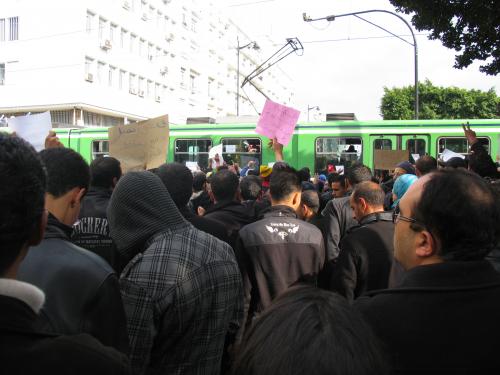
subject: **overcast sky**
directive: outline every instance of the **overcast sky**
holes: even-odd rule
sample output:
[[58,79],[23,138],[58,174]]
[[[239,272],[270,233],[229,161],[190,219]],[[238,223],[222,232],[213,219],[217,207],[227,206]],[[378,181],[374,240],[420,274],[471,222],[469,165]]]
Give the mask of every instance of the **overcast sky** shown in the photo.
[[[303,56],[290,55],[278,64],[294,81],[295,98],[293,106],[302,111],[302,120],[307,120],[307,106],[320,106],[319,117],[316,110],[310,112],[311,121],[328,113],[354,112],[359,120],[371,120],[380,119],[380,104],[384,86],[397,87],[414,84],[414,47],[353,16],[338,18],[334,22],[320,21],[306,24],[301,17],[304,12],[314,19],[330,15],[372,9],[396,10],[387,0],[215,0],[227,14],[261,45],[264,59],[270,56],[286,43],[286,38],[298,37],[304,46]],[[429,78],[433,84],[441,86],[456,86],[461,88],[487,90],[493,87],[500,96],[500,76],[488,76],[478,71],[480,63],[476,63],[463,70],[454,69],[454,51],[446,48],[438,41],[429,41],[424,34],[414,30],[417,35],[419,82]],[[361,16],[413,42],[406,24],[392,14],[372,13]],[[275,44],[265,41],[267,34]],[[410,17],[402,15],[409,21]]]

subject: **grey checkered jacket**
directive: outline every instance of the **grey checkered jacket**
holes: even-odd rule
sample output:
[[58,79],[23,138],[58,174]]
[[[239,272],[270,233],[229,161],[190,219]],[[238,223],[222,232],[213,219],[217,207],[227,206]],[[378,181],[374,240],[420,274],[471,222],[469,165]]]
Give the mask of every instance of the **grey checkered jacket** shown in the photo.
[[120,285],[126,313],[131,350],[131,363],[136,373],[187,374],[219,374],[226,335],[239,328],[242,319],[243,307],[242,279],[233,251],[230,246],[210,235],[196,229],[183,219],[159,178],[148,172],[133,172],[126,175],[121,179],[112,196],[108,213],[111,235],[121,253],[130,260],[121,273]]

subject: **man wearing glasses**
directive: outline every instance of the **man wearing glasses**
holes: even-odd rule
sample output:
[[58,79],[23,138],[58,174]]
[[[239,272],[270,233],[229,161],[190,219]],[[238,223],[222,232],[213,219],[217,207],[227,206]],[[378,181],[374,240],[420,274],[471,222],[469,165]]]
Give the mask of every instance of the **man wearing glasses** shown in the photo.
[[500,236],[500,209],[498,201],[487,184],[478,176],[464,170],[440,170],[423,177],[413,184],[401,200],[392,218],[395,224],[394,243],[395,257],[407,271],[399,287],[370,292],[356,301],[355,305],[363,314],[387,347],[387,351],[392,357],[393,370],[400,374],[411,373],[500,373],[500,357],[496,353],[496,342],[500,334],[500,276],[484,258],[497,244]]

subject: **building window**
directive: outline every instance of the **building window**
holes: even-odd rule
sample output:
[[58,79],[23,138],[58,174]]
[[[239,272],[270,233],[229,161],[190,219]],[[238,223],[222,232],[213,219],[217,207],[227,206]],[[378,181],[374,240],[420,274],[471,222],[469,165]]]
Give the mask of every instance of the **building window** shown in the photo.
[[153,60],[154,56],[154,47],[152,43],[149,43],[148,46],[148,58],[151,62]]
[[155,83],[155,89],[154,94],[155,100],[159,102],[160,100],[161,95],[160,94],[160,83]]
[[199,74],[191,70],[190,73],[190,89],[192,94],[195,94],[197,90],[197,79],[199,75]]
[[10,18],[9,19],[9,32],[10,30],[9,39],[11,41],[18,40],[18,28],[19,26],[18,21],[18,17],[12,17]]
[[138,82],[138,94],[140,97],[144,97],[144,77],[139,77]]
[[117,37],[117,33],[118,27],[116,24],[110,24],[110,40],[113,44],[115,41],[115,37]]
[[98,38],[100,42],[101,41],[105,38],[104,33],[105,28],[106,24],[106,20],[102,18],[99,18]]
[[0,63],[0,85],[5,85],[5,63]]
[[361,161],[362,155],[362,140],[358,137],[321,137],[316,139],[315,170],[316,173],[331,173],[330,171],[334,165],[337,170],[343,169],[345,170],[350,167],[355,163]]
[[137,93],[136,90],[136,75],[131,73],[129,73],[129,91],[130,93],[135,95]]
[[208,80],[208,95],[209,99],[211,99],[215,97],[213,90],[214,92],[214,78],[209,77]]
[[108,85],[109,87],[113,87],[114,85],[114,79],[116,68],[112,66],[109,66],[108,81]]
[[93,13],[89,12],[87,12],[86,23],[86,33],[91,34],[92,32],[94,17],[95,16]]
[[197,22],[195,19],[192,19],[191,22],[191,30],[192,32],[196,32],[196,28]]
[[85,60],[85,75],[87,78],[90,73],[91,75],[93,71],[92,66],[94,61],[92,58],[86,57]]
[[119,77],[118,86],[119,90],[123,90],[124,88],[126,73],[126,71],[122,70],[121,69],[119,73]]
[[153,94],[153,82],[151,80],[147,80],[146,89],[146,96],[149,98],[151,98]]
[[147,49],[146,45],[146,41],[144,39],[140,39],[139,48],[139,56],[146,56],[146,49]]
[[126,42],[127,33],[129,33],[124,29],[122,27],[120,34],[120,46],[121,48],[125,48]]
[[182,67],[180,69],[181,74],[180,79],[180,85],[181,87],[185,87],[185,75],[186,69]]
[[135,53],[136,48],[136,44],[137,36],[133,34],[130,34],[130,53]]
[[98,62],[97,69],[97,80],[100,84],[104,82],[104,74],[105,63],[103,62]]

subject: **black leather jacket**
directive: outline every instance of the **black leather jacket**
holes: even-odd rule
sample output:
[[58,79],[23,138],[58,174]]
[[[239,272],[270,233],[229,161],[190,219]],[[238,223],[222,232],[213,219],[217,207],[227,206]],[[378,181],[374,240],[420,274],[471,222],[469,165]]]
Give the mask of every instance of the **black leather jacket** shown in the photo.
[[40,329],[50,332],[65,334],[87,333],[92,335],[105,345],[112,346],[124,353],[128,353],[128,339],[125,314],[121,298],[118,280],[114,272],[104,259],[93,253],[72,244],[69,240],[72,228],[65,225],[49,213],[49,220],[44,239],[41,244],[30,249],[19,270],[18,279],[32,284],[43,290],[46,296],[46,301],[40,315]]

